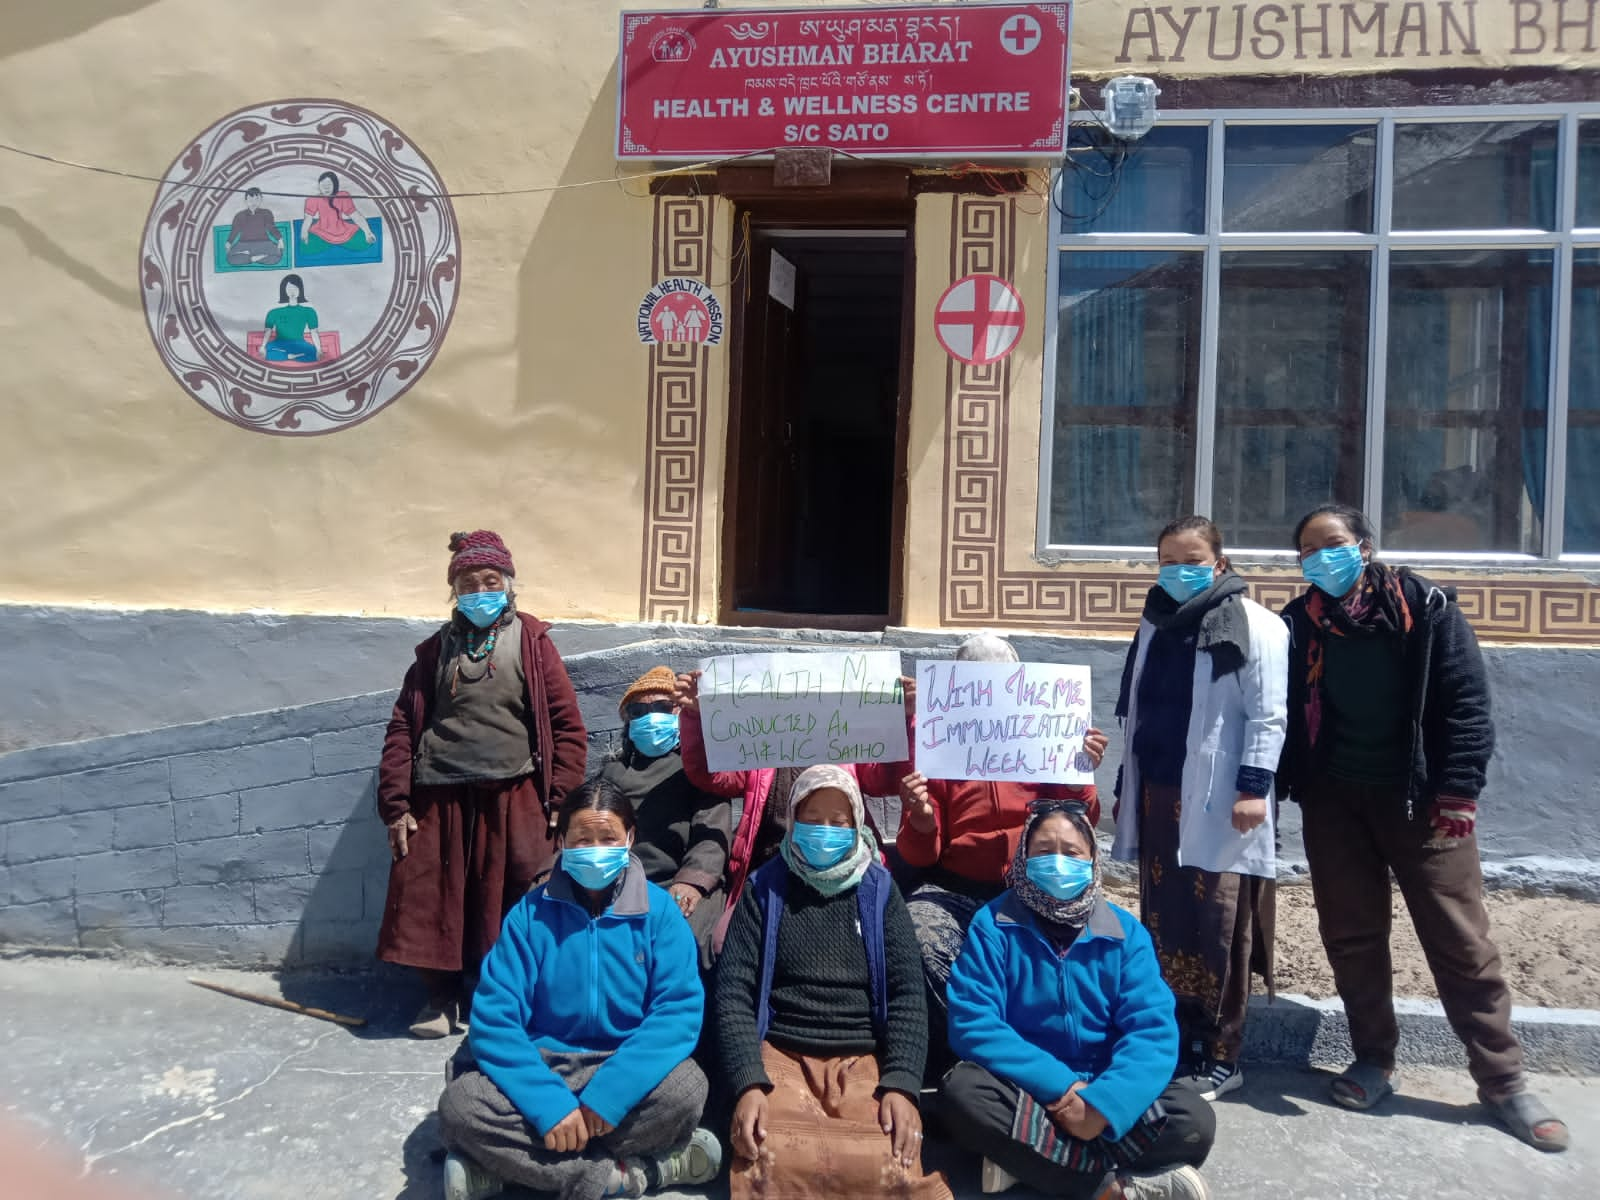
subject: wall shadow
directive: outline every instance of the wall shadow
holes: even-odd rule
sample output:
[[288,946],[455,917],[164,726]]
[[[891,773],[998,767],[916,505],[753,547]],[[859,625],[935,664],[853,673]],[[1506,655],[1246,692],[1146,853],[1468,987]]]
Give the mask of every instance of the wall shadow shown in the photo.
[[75,37],[107,21],[120,18],[155,4],[157,0],[95,0],[94,4],[80,0],[64,3],[59,0],[5,0],[4,34],[0,38],[0,59]]

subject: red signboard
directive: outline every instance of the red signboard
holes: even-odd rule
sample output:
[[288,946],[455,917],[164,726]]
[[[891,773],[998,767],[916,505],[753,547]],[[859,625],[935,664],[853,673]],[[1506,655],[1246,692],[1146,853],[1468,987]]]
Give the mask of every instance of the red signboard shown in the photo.
[[697,160],[766,153],[781,147],[824,147],[862,157],[1055,157],[1065,150],[1069,3],[1037,3],[628,12],[622,14],[616,154],[620,159]]

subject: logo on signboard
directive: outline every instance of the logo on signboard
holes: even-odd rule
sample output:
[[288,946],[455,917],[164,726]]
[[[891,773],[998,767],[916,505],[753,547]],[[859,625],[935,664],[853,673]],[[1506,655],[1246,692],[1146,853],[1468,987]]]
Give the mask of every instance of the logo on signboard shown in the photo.
[[656,62],[669,63],[687,62],[695,49],[695,40],[687,31],[680,28],[668,28],[657,34],[650,43],[652,57]]
[[935,313],[935,332],[940,343],[952,357],[970,365],[981,366],[999,361],[1015,349],[1025,324],[1025,310],[1020,296],[1010,283],[993,274],[974,274],[959,279],[948,288],[937,303]]
[[1041,42],[1043,35],[1041,27],[1036,19],[1026,14],[1020,14],[1004,24],[1000,36],[1001,45],[1010,54],[1019,56],[1031,53]]
[[662,280],[646,293],[637,310],[637,330],[640,342],[647,345],[685,343],[712,346],[720,344],[725,324],[723,308],[709,287],[693,278],[675,277]]

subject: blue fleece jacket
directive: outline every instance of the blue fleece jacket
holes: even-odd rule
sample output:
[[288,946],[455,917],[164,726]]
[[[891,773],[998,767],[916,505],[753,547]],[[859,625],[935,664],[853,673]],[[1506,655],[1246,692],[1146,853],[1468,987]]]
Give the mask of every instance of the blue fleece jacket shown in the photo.
[[1064,957],[1045,936],[1032,913],[1009,890],[977,912],[950,977],[948,992],[949,1041],[956,1054],[1011,1082],[1045,1105],[1061,1098],[1075,1081],[1086,1082],[1079,1095],[1106,1118],[1110,1138],[1121,1139],[1168,1084],[1176,1067],[1179,1041],[1173,994],[1163,980],[1149,934],[1130,913],[1102,899]]
[[[471,1014],[470,1045],[479,1065],[542,1137],[582,1103],[615,1126],[695,1050],[705,1006],[696,947],[689,925],[666,891],[647,882],[638,859],[632,856],[614,902],[596,918],[583,906],[568,875],[558,867],[548,883],[530,891],[505,918],[500,936],[484,963]],[[544,1062],[540,1050],[613,1052],[577,1094]]]

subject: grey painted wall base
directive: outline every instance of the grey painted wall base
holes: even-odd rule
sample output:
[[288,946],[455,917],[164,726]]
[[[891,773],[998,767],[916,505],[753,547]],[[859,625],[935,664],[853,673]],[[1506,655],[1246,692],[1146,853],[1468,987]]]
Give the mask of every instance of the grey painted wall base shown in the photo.
[[[24,661],[23,686],[0,689],[0,729],[13,711],[33,714],[22,728],[52,731],[52,741],[0,756],[0,943],[144,954],[163,960],[256,966],[351,965],[370,960],[386,891],[388,851],[375,810],[375,766],[395,687],[428,624],[312,618],[220,618],[197,614],[92,614],[0,608],[0,626]],[[1600,655],[1590,651],[1490,650],[1501,737],[1480,817],[1480,836],[1490,883],[1600,898],[1600,822],[1596,821],[1594,694],[1600,694]],[[616,701],[627,684],[657,662],[685,669],[706,655],[741,650],[879,645],[902,650],[908,671],[918,656],[950,656],[959,635],[900,630],[876,634],[626,625],[560,627],[555,631],[589,726],[591,767],[620,739]],[[1095,675],[1095,716],[1113,742],[1101,777],[1106,809],[1122,745],[1112,714],[1124,647],[1117,642],[1030,635],[1014,638],[1024,659],[1088,663]],[[347,678],[377,683],[363,694],[234,714],[270,695],[316,691]],[[1296,807],[1283,807],[1283,875],[1303,874]],[[66,731],[113,719],[127,727],[106,736],[74,741]],[[209,719],[188,722],[180,715],[208,705]]]

